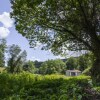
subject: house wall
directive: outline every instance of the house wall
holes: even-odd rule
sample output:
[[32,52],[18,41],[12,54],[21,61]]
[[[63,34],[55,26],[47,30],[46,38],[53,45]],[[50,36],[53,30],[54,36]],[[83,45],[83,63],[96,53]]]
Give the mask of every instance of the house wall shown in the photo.
[[70,72],[66,71],[66,75],[69,76],[70,76]]
[[81,74],[81,72],[77,72],[77,76]]
[[[73,76],[71,71],[66,71],[66,75],[69,76]],[[77,76],[81,74],[81,72],[75,72],[75,76]]]

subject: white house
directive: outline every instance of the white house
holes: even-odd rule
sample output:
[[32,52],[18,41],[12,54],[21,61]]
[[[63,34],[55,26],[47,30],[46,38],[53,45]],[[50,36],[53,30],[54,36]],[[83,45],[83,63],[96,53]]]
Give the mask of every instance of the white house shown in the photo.
[[67,76],[77,76],[81,74],[81,71],[77,70],[67,70],[66,73]]

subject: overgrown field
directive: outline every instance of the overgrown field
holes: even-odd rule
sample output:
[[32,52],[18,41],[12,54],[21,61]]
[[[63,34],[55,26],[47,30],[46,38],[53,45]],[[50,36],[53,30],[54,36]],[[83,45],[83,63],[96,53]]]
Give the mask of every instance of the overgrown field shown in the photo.
[[[29,73],[11,74],[5,73],[1,73],[0,76],[0,100],[96,100],[96,98],[99,98],[99,92],[94,90],[93,89],[92,81],[91,80],[89,76],[84,76],[72,77],[68,77],[61,75],[46,75],[44,76],[31,74]],[[99,90],[100,90],[100,88],[95,88]]]

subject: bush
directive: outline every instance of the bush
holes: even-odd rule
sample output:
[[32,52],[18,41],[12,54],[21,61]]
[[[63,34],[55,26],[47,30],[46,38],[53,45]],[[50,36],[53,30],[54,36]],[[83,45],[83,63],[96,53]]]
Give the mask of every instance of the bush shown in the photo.
[[86,68],[82,73],[82,74],[88,75],[91,75],[91,70],[90,72],[91,67]]
[[0,100],[91,100],[92,96],[88,96],[90,95],[86,93],[86,89],[88,88],[91,89],[92,87],[92,83],[90,77],[86,76],[71,77],[67,77],[63,75],[46,75],[44,76],[40,75],[36,75],[27,73],[13,74],[1,73],[0,76]]

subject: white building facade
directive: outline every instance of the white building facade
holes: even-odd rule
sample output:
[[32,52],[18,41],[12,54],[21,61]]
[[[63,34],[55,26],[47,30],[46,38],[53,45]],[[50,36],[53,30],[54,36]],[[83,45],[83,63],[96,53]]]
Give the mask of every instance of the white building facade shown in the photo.
[[81,73],[81,71],[77,70],[67,70],[66,73],[67,76],[79,76]]

